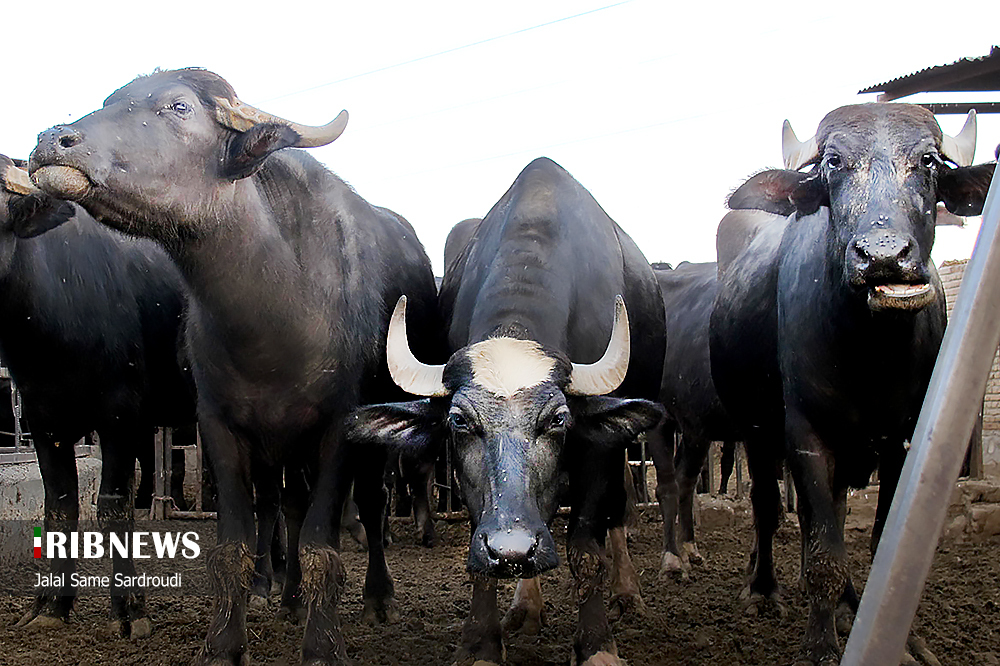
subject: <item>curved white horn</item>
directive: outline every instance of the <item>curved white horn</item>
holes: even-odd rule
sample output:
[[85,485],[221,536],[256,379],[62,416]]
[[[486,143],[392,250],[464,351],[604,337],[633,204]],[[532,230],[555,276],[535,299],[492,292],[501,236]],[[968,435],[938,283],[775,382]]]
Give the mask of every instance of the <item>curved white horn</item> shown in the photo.
[[292,122],[260,110],[237,99],[231,100],[224,97],[215,97],[216,111],[216,118],[220,124],[243,133],[258,123],[271,122],[286,125],[297,132],[301,138],[294,146],[304,148],[324,146],[336,140],[345,130],[349,116],[346,110],[342,110],[334,120],[323,126],[309,126]]
[[608,346],[602,358],[591,364],[572,364],[572,372],[566,392],[573,395],[604,395],[615,390],[624,380],[628,367],[630,355],[630,335],[627,311],[622,296],[618,295],[615,302],[615,315],[613,328]]
[[406,295],[398,300],[389,324],[386,350],[388,367],[393,381],[404,390],[411,394],[429,397],[446,396],[448,392],[443,383],[444,365],[426,365],[416,359],[409,348],[406,330]]
[[977,130],[976,109],[970,109],[962,129],[959,134],[953,137],[943,133],[942,140],[942,152],[945,157],[959,166],[970,166],[973,162],[977,137]]
[[782,133],[782,151],[785,168],[796,171],[815,160],[819,156],[815,136],[805,142],[800,142],[787,119],[783,122]]
[[12,193],[22,195],[38,194],[42,192],[40,191],[31,180],[26,171],[14,165],[8,165],[0,175],[0,185],[4,189]]

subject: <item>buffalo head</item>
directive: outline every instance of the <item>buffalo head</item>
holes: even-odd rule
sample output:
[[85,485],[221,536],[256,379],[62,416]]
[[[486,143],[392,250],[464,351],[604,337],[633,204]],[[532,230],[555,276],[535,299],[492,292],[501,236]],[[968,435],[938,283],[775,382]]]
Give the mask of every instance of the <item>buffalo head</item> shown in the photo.
[[[791,169],[765,171],[751,178],[730,197],[730,208],[752,208],[805,218],[823,207],[829,210],[831,236],[827,245],[829,265],[842,269],[844,282],[865,299],[872,311],[919,310],[937,298],[928,270],[939,201],[954,215],[980,215],[995,164],[970,166],[975,143],[975,115],[972,111],[963,131],[957,138],[944,135],[932,113],[921,107],[904,104],[867,104],[841,107],[829,113],[821,122],[815,138],[799,143],[786,122],[784,137],[785,163]],[[797,170],[809,166],[809,172]]]
[[236,200],[246,200],[235,192],[241,180],[254,173],[272,152],[289,146],[312,147],[335,141],[347,124],[346,111],[325,127],[310,127],[283,120],[240,102],[230,84],[216,74],[201,69],[180,69],[137,78],[108,97],[102,108],[71,124],[57,126],[41,133],[29,162],[32,178],[44,189],[58,197],[79,202],[104,223],[167,242],[179,234],[198,234],[197,223],[212,218],[211,212]]
[[490,338],[457,350],[444,366],[425,365],[414,358],[405,339],[405,297],[398,303],[390,324],[387,347],[388,364],[395,382],[410,393],[429,397],[424,400],[367,407],[356,412],[348,426],[348,437],[356,442],[375,441],[394,446],[425,446],[441,437],[450,442],[456,473],[473,524],[468,570],[497,577],[532,577],[558,564],[555,544],[547,525],[558,508],[558,502],[569,481],[570,458],[598,450],[620,462],[624,445],[660,420],[663,408],[649,401],[600,397],[615,390],[625,377],[630,349],[628,322],[623,300],[618,298],[613,332],[604,357],[590,365],[573,364],[563,353],[545,348],[534,341],[503,336]]
[[22,167],[6,156],[0,154],[0,275],[7,274],[17,238],[24,239],[34,237],[71,219],[75,214],[75,209],[69,202],[54,198],[37,188]]

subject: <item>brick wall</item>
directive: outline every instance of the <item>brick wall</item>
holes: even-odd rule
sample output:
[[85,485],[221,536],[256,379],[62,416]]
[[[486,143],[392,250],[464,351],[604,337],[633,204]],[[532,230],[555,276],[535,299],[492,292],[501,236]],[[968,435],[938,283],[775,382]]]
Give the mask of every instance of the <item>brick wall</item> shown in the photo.
[[[998,356],[995,355],[987,387],[984,416],[984,430],[1000,430],[1000,364],[998,364]],[[949,315],[950,316],[963,278],[967,260],[953,260],[944,262],[938,269],[945,288]]]
[[[1000,360],[995,354],[987,386],[984,405],[983,442],[984,462],[988,476],[1000,476]],[[945,288],[949,315],[950,317],[965,271],[967,260],[950,260],[942,263],[938,270]]]

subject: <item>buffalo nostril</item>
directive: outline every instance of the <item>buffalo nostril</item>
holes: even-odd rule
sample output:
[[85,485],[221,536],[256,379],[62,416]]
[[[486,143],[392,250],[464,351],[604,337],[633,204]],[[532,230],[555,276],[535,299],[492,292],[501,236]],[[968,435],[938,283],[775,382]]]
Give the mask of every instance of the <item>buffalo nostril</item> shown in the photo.
[[58,128],[57,141],[60,147],[65,148],[71,148],[82,141],[82,135],[76,130],[69,128]]
[[500,559],[499,553],[491,546],[489,538],[486,534],[480,534],[482,539],[486,550],[491,559],[496,561]]
[[914,246],[912,242],[907,242],[902,249],[898,252],[898,258],[901,260],[908,258],[912,251]]

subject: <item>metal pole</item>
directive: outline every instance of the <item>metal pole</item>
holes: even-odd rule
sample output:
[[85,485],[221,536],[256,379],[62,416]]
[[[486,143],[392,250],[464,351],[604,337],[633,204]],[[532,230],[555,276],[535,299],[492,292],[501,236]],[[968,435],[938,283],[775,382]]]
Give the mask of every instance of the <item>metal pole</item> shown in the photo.
[[912,442],[841,666],[882,666],[900,662],[944,522],[951,493],[957,479],[1000,337],[1000,179],[994,174],[983,212],[982,224],[976,246],[966,268],[963,281],[918,420]]

